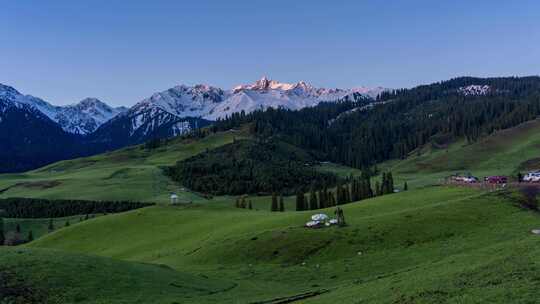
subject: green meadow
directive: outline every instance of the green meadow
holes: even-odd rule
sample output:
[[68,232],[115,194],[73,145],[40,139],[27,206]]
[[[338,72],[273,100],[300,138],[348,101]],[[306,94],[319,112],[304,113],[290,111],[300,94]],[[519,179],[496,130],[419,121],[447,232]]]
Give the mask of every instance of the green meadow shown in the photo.
[[[6,227],[12,230],[18,222],[24,235],[29,229],[34,232],[35,240],[22,246],[0,248],[0,290],[19,295],[8,303],[399,303],[536,303],[540,295],[540,236],[531,233],[531,229],[540,229],[540,214],[520,207],[520,195],[511,189],[489,192],[468,188],[437,185],[441,179],[453,173],[466,171],[478,176],[497,174],[513,175],[522,170],[535,169],[540,151],[540,122],[533,121],[509,130],[498,132],[476,143],[455,142],[445,146],[437,145],[427,146],[403,160],[394,160],[378,165],[380,171],[392,170],[398,188],[407,180],[411,190],[343,205],[347,226],[310,229],[302,227],[314,213],[323,212],[333,217],[334,208],[315,211],[294,212],[294,197],[285,197],[286,212],[270,212],[270,197],[249,195],[253,210],[234,208],[235,197],[226,196],[205,198],[176,184],[163,175],[161,167],[247,136],[243,131],[232,131],[214,134],[201,140],[174,139],[168,144],[150,151],[138,146],[91,157],[60,162],[27,173],[0,175],[0,197],[29,197],[149,201],[159,203],[154,206],[80,221],[80,216],[54,219],[55,231],[48,233],[48,219],[5,219]],[[342,176],[358,175],[361,171],[325,162],[318,169]],[[168,205],[168,194],[177,191],[181,200],[192,204]],[[64,228],[67,219],[71,225]]]
[[[348,204],[343,207],[348,226],[341,228],[308,229],[301,227],[313,212],[292,212],[278,213],[230,208],[211,204],[198,204],[184,207],[156,206],[119,214],[103,216],[58,230],[22,247],[4,249],[0,259],[14,260],[9,268],[38,291],[45,290],[50,298],[61,298],[67,303],[148,303],[148,295],[153,295],[150,303],[186,303],[191,296],[191,303],[278,303],[271,300],[307,294],[318,294],[297,303],[479,303],[532,303],[539,297],[540,263],[536,257],[540,254],[539,238],[529,230],[540,226],[540,218],[536,213],[519,208],[513,196],[505,192],[486,193],[471,189],[452,187],[429,187]],[[56,268],[55,259],[36,269],[35,265],[57,254],[66,262]],[[66,284],[54,289],[50,282],[69,282],[76,278],[83,284]],[[184,288],[180,294],[173,289],[178,285]],[[104,271],[99,263],[110,265]],[[161,280],[148,282],[157,275]],[[50,280],[39,280],[46,275]],[[332,209],[322,211],[331,214]]]

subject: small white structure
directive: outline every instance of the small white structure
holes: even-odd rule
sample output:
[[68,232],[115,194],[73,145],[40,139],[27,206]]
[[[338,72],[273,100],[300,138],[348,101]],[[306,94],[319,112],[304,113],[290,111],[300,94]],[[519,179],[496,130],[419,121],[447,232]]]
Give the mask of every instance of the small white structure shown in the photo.
[[318,221],[322,222],[328,220],[329,217],[325,214],[321,214],[323,213],[319,214],[316,214],[311,216],[312,221]]
[[176,193],[172,193],[170,197],[171,204],[177,204],[178,202],[178,195]]

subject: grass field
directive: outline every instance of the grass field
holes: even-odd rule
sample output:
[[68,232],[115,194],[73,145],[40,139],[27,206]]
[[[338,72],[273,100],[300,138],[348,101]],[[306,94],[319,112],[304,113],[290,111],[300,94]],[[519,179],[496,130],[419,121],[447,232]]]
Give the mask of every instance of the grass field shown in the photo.
[[380,170],[391,170],[396,180],[396,184],[400,186],[407,180],[409,185],[415,187],[435,184],[451,174],[469,172],[478,177],[493,175],[507,175],[515,177],[519,171],[540,169],[540,120],[534,120],[510,129],[499,131],[470,145],[462,141],[450,144],[447,148],[424,147],[422,150],[414,152],[405,160],[392,160],[378,166]]
[[234,138],[241,138],[245,136],[241,131],[230,131],[211,135],[201,140],[176,139],[169,144],[151,151],[146,150],[139,146],[135,146],[112,152],[90,157],[58,162],[37,170],[19,174],[6,174],[0,175],[0,197],[33,197],[63,199],[110,200],[123,200],[161,202],[168,202],[170,192],[176,192],[182,201],[195,201],[203,199],[199,196],[181,188],[164,176],[160,167],[172,165],[177,161],[197,154],[207,149],[211,149],[232,142]]
[[[344,206],[348,227],[311,230],[300,227],[310,216],[312,212],[295,212],[277,213],[229,208],[218,204],[199,204],[186,207],[157,206],[98,218],[59,230],[27,245],[25,250],[57,250],[76,255],[94,255],[136,263],[163,265],[185,274],[200,275],[235,288],[198,298],[192,303],[248,303],[292,296],[309,292],[328,292],[303,300],[307,303],[436,303],[444,302],[471,303],[486,301],[493,303],[533,303],[539,295],[540,263],[536,257],[540,252],[539,237],[530,233],[531,228],[540,227],[540,218],[537,214],[517,208],[508,197],[500,193],[485,193],[463,188],[431,187],[372,199]],[[168,303],[169,299],[157,300],[153,303]],[[86,299],[82,303],[96,303]],[[156,292],[149,286],[148,293]]]
[[[15,231],[18,224],[21,230],[21,234],[25,239],[28,235],[29,231],[33,231],[32,232],[34,239],[36,239],[48,233],[49,219],[43,218],[28,219],[20,218],[4,218],[4,229],[6,232]],[[56,218],[52,218],[54,230],[60,229],[65,227],[67,222],[72,225],[85,220],[85,215],[76,216],[62,217]],[[101,215],[97,215],[90,215],[90,219]]]

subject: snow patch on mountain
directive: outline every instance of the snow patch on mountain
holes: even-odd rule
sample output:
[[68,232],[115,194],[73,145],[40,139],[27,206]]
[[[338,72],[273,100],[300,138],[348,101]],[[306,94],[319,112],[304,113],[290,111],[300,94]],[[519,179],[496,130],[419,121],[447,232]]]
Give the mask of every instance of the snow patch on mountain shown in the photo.
[[470,86],[462,87],[458,88],[458,92],[466,96],[478,96],[485,95],[489,93],[491,89],[489,85],[468,85]]

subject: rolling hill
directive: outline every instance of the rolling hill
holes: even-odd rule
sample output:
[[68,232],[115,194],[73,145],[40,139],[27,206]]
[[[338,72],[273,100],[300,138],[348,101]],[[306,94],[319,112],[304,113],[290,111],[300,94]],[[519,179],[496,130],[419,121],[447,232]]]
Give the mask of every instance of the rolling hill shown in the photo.
[[234,138],[241,138],[247,135],[242,131],[230,131],[210,135],[202,140],[184,139],[180,138],[171,140],[167,145],[151,150],[146,149],[142,146],[134,146],[111,152],[94,156],[58,162],[36,170],[24,173],[0,175],[0,197],[20,197],[63,198],[99,200],[128,200],[139,201],[168,202],[168,197],[170,192],[182,193],[186,200],[197,200],[199,196],[187,191],[181,191],[181,187],[171,182],[163,173],[160,167],[173,165],[178,161],[216,147],[232,142]]
[[[313,214],[309,212],[272,213],[264,211],[232,209],[221,204],[206,204],[183,207],[158,206],[99,218],[59,230],[27,245],[23,251],[44,254],[52,250],[82,259],[77,269],[84,267],[88,254],[134,263],[165,265],[175,271],[207,277],[212,281],[224,282],[220,286],[236,286],[229,290],[185,301],[196,303],[282,303],[276,300],[306,296],[302,303],[422,303],[533,302],[539,296],[537,287],[540,271],[540,265],[535,257],[540,253],[537,236],[530,233],[531,229],[540,226],[539,215],[516,207],[512,196],[504,193],[486,193],[464,188],[431,187],[377,198],[344,206],[348,227],[310,230],[300,226]],[[79,288],[68,285],[62,291],[45,287],[51,294],[61,296],[79,292]],[[99,284],[93,270],[89,269],[82,280],[92,287]],[[50,278],[61,283],[72,270],[60,269]],[[168,303],[178,296],[168,291],[169,298],[154,297],[153,303]],[[121,280],[110,281],[111,289],[126,290]],[[80,303],[99,303],[97,299],[83,298]],[[140,286],[152,294],[153,286]],[[25,269],[23,262],[11,269]],[[32,273],[48,273],[49,267]],[[141,274],[135,278],[143,280],[147,275]],[[126,295],[118,303],[131,298]],[[117,298],[110,296],[112,303]]]
[[536,170],[540,169],[539,157],[540,153],[540,120],[536,119],[519,125],[513,128],[498,131],[489,136],[472,143],[468,143],[464,140],[447,143],[434,141],[417,150],[410,153],[406,159],[389,161],[379,165],[380,170],[390,170],[397,176],[400,183],[406,180],[414,186],[419,186],[437,183],[442,179],[452,174],[469,172],[474,175],[480,177],[492,175],[508,175],[515,178],[520,170],[523,174],[528,170]]

